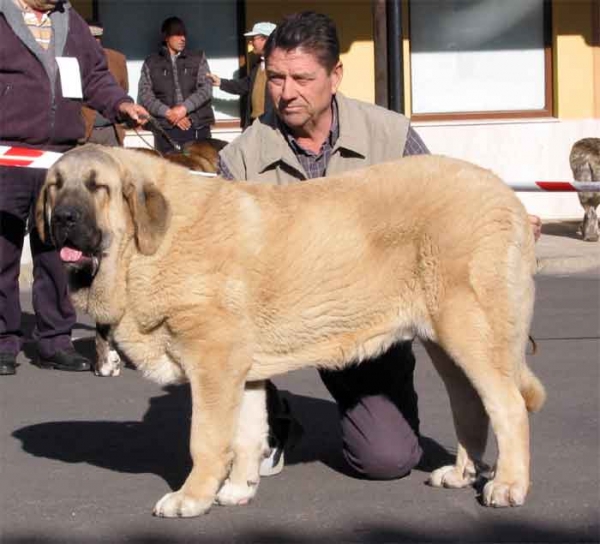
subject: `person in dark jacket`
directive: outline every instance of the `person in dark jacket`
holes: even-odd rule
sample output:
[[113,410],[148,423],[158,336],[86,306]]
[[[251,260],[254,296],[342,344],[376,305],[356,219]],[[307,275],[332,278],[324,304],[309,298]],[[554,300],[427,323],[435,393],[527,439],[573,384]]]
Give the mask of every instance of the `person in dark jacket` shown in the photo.
[[264,50],[267,39],[277,26],[271,22],[259,22],[254,25],[251,31],[245,33],[244,36],[248,38],[252,46],[252,52],[257,60],[252,66],[247,76],[239,79],[224,79],[214,74],[207,74],[213,85],[228,93],[242,96],[246,98],[242,126],[247,127],[258,117],[273,110],[273,103],[267,90],[264,57]]
[[[85,125],[85,143],[93,143],[112,146],[123,146],[125,137],[126,127],[124,124],[113,124],[93,109],[84,107],[82,113]],[[113,49],[103,47],[104,52],[109,70],[118,83],[126,93],[129,89],[127,64],[126,57],[120,52]],[[101,46],[102,44],[102,37],[104,33],[103,25],[99,21],[93,20],[87,20],[92,35]]]
[[[83,101],[113,122],[130,119],[138,123],[147,113],[145,109],[135,104],[119,86],[108,70],[103,51],[93,38],[85,22],[65,0],[0,0],[0,146],[64,152],[74,147],[84,134],[81,109]],[[0,166],[0,375],[16,374],[17,356],[22,346],[21,317],[18,277],[27,222],[46,174],[44,169]],[[39,367],[73,371],[90,370],[90,362],[74,350],[70,334],[76,321],[76,314],[68,298],[66,274],[58,252],[52,247],[42,243],[34,226],[29,234],[33,264],[33,301],[36,323],[34,334],[38,352],[33,362]]]
[[211,137],[211,126],[215,119],[211,104],[212,98],[212,87],[206,76],[210,71],[204,51],[191,51],[186,48],[186,38],[187,34],[184,22],[176,17],[168,17],[161,25],[163,44],[158,52],[147,57],[143,65],[138,88],[138,100],[158,121],[162,130],[153,129],[156,149],[162,153],[174,150],[169,138],[179,146],[191,141],[203,140]]

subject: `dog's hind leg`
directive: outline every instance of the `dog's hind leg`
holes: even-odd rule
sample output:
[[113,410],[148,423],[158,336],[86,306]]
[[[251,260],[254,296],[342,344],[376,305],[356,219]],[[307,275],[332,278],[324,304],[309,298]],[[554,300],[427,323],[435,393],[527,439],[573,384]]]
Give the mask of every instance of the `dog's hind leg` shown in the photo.
[[268,437],[269,428],[267,419],[266,382],[262,381],[246,383],[238,421],[236,435],[233,442],[233,463],[229,475],[217,495],[216,503],[223,505],[245,505],[256,495],[260,478],[259,473],[260,463],[269,450]]
[[183,364],[191,386],[192,414],[190,441],[190,451],[193,463],[192,470],[182,487],[177,491],[167,494],[158,501],[154,509],[155,515],[163,517],[191,517],[206,513],[215,502],[217,493],[226,478],[233,459],[232,443],[238,420],[243,395],[245,379],[249,365],[249,359],[246,355],[231,349],[230,344],[207,347],[204,339],[196,344],[195,349],[188,345],[182,352]]
[[436,330],[439,344],[462,370],[478,393],[489,418],[498,444],[498,456],[494,478],[486,484],[483,493],[483,504],[490,506],[518,506],[523,504],[529,487],[529,424],[525,401],[520,390],[519,373],[527,343],[527,328],[529,324],[526,319],[513,318],[513,313],[500,306],[486,310],[481,306],[473,290],[457,288],[446,302],[443,312],[437,317]]
[[484,468],[482,459],[486,446],[489,420],[479,396],[464,373],[439,345],[424,340],[423,344],[431,358],[434,365],[444,383],[449,396],[458,442],[457,454],[455,464],[441,467],[432,472],[428,483],[435,487],[460,488],[473,484],[477,478],[478,472]]

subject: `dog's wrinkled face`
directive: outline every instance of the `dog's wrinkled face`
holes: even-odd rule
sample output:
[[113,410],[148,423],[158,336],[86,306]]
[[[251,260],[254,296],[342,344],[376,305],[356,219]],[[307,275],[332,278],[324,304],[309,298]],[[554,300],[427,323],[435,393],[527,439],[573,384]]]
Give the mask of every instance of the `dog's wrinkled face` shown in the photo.
[[60,257],[72,277],[76,277],[85,284],[86,280],[91,281],[99,269],[102,259],[110,248],[116,226],[111,218],[111,206],[119,206],[118,201],[123,201],[118,163],[107,154],[98,149],[82,148],[68,153],[55,165],[50,169],[38,203],[37,216],[38,230],[44,239],[49,233],[50,239],[59,251]]
[[157,250],[168,227],[170,215],[168,203],[153,181],[157,167],[162,162],[155,159],[145,165],[145,174],[141,172],[140,154],[94,145],[87,145],[66,153],[49,171],[39,196],[36,209],[36,225],[41,238],[53,242],[68,270],[72,289],[89,286],[102,267],[102,261],[111,255],[115,263],[122,240],[134,239],[137,251],[144,255],[151,255]]

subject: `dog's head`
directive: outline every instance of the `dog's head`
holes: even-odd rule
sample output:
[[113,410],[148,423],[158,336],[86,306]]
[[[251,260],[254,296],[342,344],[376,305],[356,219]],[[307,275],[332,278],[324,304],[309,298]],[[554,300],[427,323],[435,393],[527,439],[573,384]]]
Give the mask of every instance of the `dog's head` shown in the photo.
[[93,145],[88,145],[66,153],[49,171],[37,202],[36,213],[36,226],[43,241],[52,242],[56,247],[72,278],[77,278],[79,283],[93,280],[106,257],[119,251],[128,240],[134,239],[138,252],[149,256],[157,250],[167,227],[169,210],[167,202],[148,174],[152,169],[136,168],[137,155]]

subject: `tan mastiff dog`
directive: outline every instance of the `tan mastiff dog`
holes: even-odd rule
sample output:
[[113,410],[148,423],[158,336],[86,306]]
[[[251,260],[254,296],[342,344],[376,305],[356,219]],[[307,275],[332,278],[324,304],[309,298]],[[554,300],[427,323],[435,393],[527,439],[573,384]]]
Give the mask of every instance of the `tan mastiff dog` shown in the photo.
[[456,464],[434,470],[429,481],[435,486],[460,488],[474,483],[486,443],[489,419],[500,450],[493,477],[485,486],[482,499],[487,506],[523,505],[529,486],[529,436],[527,411],[541,408],[545,396],[543,387],[526,365],[525,352],[534,300],[534,240],[526,212],[517,197],[494,174],[465,162],[437,156],[412,157],[333,177],[284,186],[246,182],[232,183],[219,178],[201,179],[173,163],[125,149],[84,146],[68,153],[50,169],[38,203],[37,217],[39,232],[50,234],[68,268],[73,299],[77,307],[110,327],[116,344],[146,376],[160,383],[190,382],[193,405],[190,448],[194,467],[181,489],[163,496],[153,511],[160,516],[194,516],[206,512],[214,502],[233,504],[246,502],[257,492],[259,463],[265,452],[267,429],[263,379],[306,366],[336,369],[374,357],[398,341],[420,337],[447,387],[458,439]]

